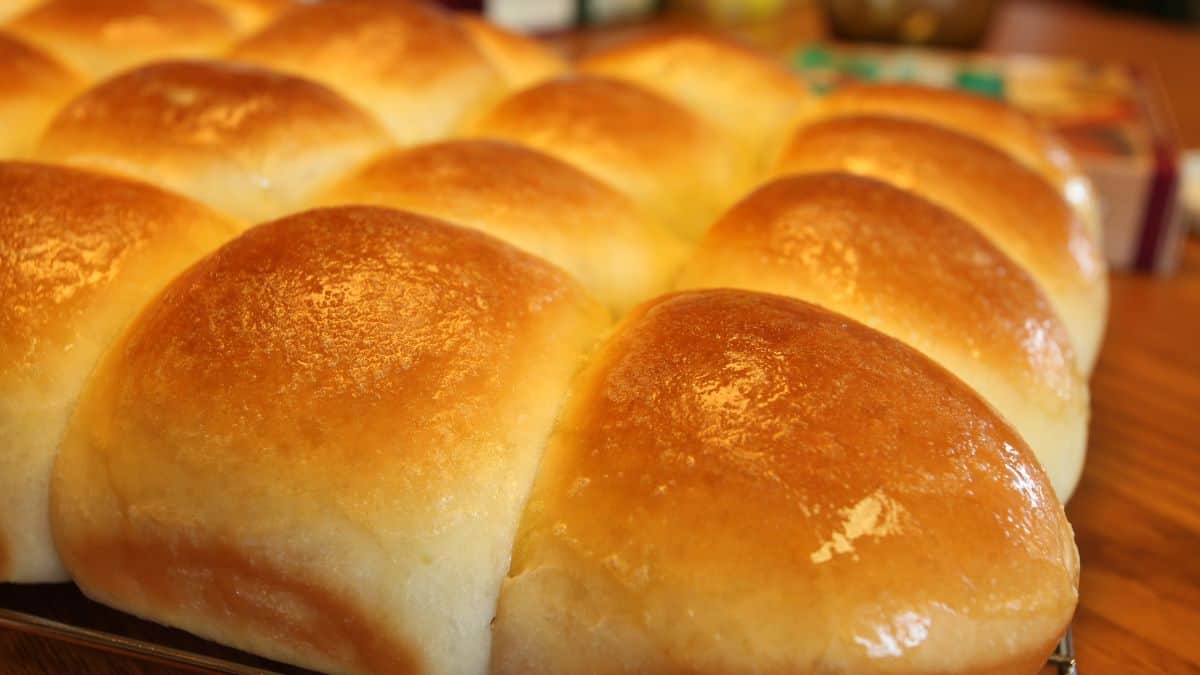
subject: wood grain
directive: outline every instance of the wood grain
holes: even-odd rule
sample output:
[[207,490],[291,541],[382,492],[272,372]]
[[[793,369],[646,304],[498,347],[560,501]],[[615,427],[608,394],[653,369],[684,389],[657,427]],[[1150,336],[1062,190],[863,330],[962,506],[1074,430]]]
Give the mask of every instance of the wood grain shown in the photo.
[[1200,240],[1187,241],[1179,276],[1169,280],[1130,276],[1114,278],[1109,332],[1092,384],[1093,408],[1088,459],[1080,485],[1067,510],[1075,531],[1082,562],[1081,599],[1075,622],[1077,654],[1087,673],[1200,673]]
[[[1113,278],[1109,331],[1092,384],[1093,409],[1089,453],[1081,483],[1068,509],[1082,558],[1081,601],[1075,624],[1079,661],[1084,675],[1143,673],[1200,673],[1200,240],[1187,241],[1179,274],[1170,280],[1120,275]],[[1195,79],[1200,57],[1200,36],[1194,31],[1058,3],[1014,2],[1002,7],[988,44],[991,49],[1070,54],[1132,60],[1160,71],[1186,143],[1200,144],[1200,83]],[[0,631],[0,674],[17,675],[52,673],[159,675],[178,671],[20,634]],[[804,13],[787,25],[782,38],[810,39],[820,24]]]

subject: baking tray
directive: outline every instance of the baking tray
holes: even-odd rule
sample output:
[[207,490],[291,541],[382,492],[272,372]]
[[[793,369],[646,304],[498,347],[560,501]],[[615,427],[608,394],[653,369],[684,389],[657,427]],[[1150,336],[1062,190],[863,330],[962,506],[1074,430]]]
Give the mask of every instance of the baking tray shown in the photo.
[[[12,630],[191,671],[232,675],[316,675],[311,671],[271,661],[201,639],[188,633],[136,618],[89,600],[72,584],[19,585],[0,584],[0,629]],[[1077,675],[1072,634],[1069,630],[1043,670],[1044,674]]]

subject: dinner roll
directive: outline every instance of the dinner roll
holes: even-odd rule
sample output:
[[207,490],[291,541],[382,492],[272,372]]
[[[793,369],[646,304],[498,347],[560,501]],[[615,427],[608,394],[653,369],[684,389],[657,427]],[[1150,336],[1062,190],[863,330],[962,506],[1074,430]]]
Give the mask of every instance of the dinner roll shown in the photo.
[[241,42],[231,53],[232,58],[258,63],[321,81],[378,116],[397,141],[407,145],[447,136],[463,119],[500,95],[504,81],[450,14],[430,5],[404,0],[327,0],[317,3],[299,5],[256,34]]
[[235,226],[202,206],[147,185],[73,169],[28,163],[0,162],[0,337],[0,581],[43,582],[67,579],[51,541],[47,502],[52,461],[78,393],[98,357],[137,310],[179,270],[235,233]]
[[224,13],[202,0],[48,0],[12,20],[6,29],[40,46],[91,78],[100,78],[145,62],[165,58],[210,56],[225,50],[235,37],[234,25]]
[[579,66],[582,71],[627,80],[676,101],[736,136],[754,153],[756,166],[765,170],[796,117],[811,99],[806,85],[779,62],[735,43],[702,34],[683,33],[657,36],[631,42],[584,59]]
[[682,244],[640,213],[625,195],[568,164],[537,151],[501,141],[457,140],[390,152],[363,166],[320,199],[325,204],[376,204],[409,210],[478,229],[540,256],[570,272],[597,297],[620,315],[642,300],[667,289],[683,255]]
[[1099,206],[1091,183],[1062,141],[1044,122],[1031,114],[997,100],[968,92],[903,83],[895,84],[845,84],[807,110],[814,118],[844,116],[879,115],[912,119],[942,126],[973,137],[1007,153],[1057,186],[1065,199],[1077,210],[1094,239],[1101,242]]
[[1045,475],[1019,436],[973,391],[914,350],[843,317],[793,299],[731,289],[668,295],[635,309],[577,379],[542,463],[518,535],[511,569],[499,599],[492,663],[494,673],[946,673],[1035,674],[1069,623],[1077,598],[1078,561],[1070,527]]
[[1061,501],[1069,497],[1081,473],[1086,445],[1089,391],[1079,372],[1067,332],[1044,295],[1028,274],[964,221],[914,195],[874,180],[840,173],[781,178],[750,195],[730,211],[707,233],[682,275],[680,287],[734,287],[791,295],[841,313],[915,347],[977,390],[1016,428],[1040,460]]
[[621,81],[591,76],[570,76],[538,84],[506,98],[468,130],[470,135],[512,140],[560,157],[625,192],[647,212],[685,239],[696,239],[724,208],[733,202],[749,180],[730,140],[716,127],[682,107],[654,93]]
[[391,673],[483,673],[489,657],[489,627],[522,506],[567,382],[608,317],[602,308],[561,270],[486,235],[391,209],[346,207],[306,212],[251,229],[178,277],[141,315],[99,365],[78,405],[56,465],[51,506],[55,537],[68,568],[84,592],[103,603],[265,656],[324,671]]
[[544,45],[534,40],[504,29],[470,13],[457,14],[458,23],[466,32],[476,47],[482,52],[501,75],[509,89],[520,89],[561,74],[568,69],[567,63],[557,54]]
[[232,20],[239,33],[246,33],[259,29],[283,12],[293,6],[294,2],[309,1],[307,0],[206,0],[210,3],[224,11]]
[[151,64],[118,76],[81,94],[52,121],[40,145],[39,154],[44,158],[128,174],[170,187],[251,223],[292,212],[311,199],[316,190],[384,148],[390,143],[385,132],[366,114],[320,84],[255,67],[216,61],[174,61]]
[[39,49],[16,38],[0,33],[0,119],[4,120],[0,128],[0,157],[15,157],[29,155],[46,124],[68,98],[83,86],[81,79],[55,59]]
[[985,143],[943,128],[920,122],[882,117],[846,117],[821,121],[799,128],[787,146],[777,169],[780,174],[844,171],[881,180],[923,196],[970,222],[1005,253],[1034,276],[1061,317],[1072,340],[1081,371],[1090,374],[1102,340],[1107,306],[1106,268],[1102,254],[1074,212],[1051,185],[1039,175]]

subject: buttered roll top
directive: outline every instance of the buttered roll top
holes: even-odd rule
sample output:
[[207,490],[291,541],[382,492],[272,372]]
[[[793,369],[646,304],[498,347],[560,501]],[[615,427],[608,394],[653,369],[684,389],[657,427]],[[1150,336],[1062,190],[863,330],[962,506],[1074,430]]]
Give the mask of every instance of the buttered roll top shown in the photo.
[[43,136],[38,153],[42,158],[129,175],[173,189],[250,223],[292,212],[302,207],[319,189],[389,145],[387,134],[367,114],[332,91],[315,82],[248,65],[219,61],[166,61],[125,72],[82,93],[57,115]]
[[499,602],[491,667],[496,673],[745,672],[1036,673],[1074,611],[1078,562],[1069,526],[1047,479],[1023,441],[979,396],[947,372],[898,342],[846,318],[789,298],[730,289],[673,294],[648,302],[629,316],[576,380],[538,474]]
[[775,169],[778,175],[841,171],[878,179],[921,196],[949,210],[977,228],[1003,252],[1028,271],[1045,292],[1070,334],[1081,371],[1090,374],[1102,341],[1108,300],[1106,266],[1101,251],[1075,212],[1042,176],[987,144],[943,128],[919,122],[885,117],[867,116],[828,119],[798,128]]

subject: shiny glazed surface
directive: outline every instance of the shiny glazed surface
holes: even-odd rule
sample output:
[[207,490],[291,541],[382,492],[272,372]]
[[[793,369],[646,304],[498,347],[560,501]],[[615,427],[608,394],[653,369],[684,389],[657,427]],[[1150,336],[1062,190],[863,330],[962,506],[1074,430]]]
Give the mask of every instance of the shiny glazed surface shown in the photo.
[[[315,669],[351,672],[477,672],[488,657],[488,628],[519,515],[544,441],[571,374],[608,319],[602,308],[562,271],[489,236],[390,208],[349,207],[309,211],[253,228],[176,278],[139,317],[94,373],[76,411],[56,464],[51,511],[57,546],[84,592],[137,615],[149,616],[221,642]],[[338,631],[325,630],[330,610],[344,621]],[[176,564],[147,566],[132,562],[144,558]]]
[[790,295],[849,316],[913,346],[967,382],[1010,421],[1039,456],[1063,502],[1070,495],[1082,467],[1086,442],[1088,392],[1063,324],[1031,277],[966,222],[917,196],[876,180],[845,174],[814,174],[776,179],[745,198],[712,227],[689,260],[677,285],[681,288],[735,287]]
[[869,85],[851,85],[841,86],[808,111],[813,118],[847,116],[879,115],[917,120],[945,127],[974,137],[1003,151],[1039,173],[1059,189],[1063,197],[1077,209],[1093,238],[1102,244],[1097,199],[1091,184],[1063,142],[1034,116],[993,99],[961,91],[908,84],[873,84]]
[[832,171],[843,171],[881,180],[919,195],[962,217],[1026,270],[1040,284],[1067,326],[1082,373],[1091,372],[1103,335],[1107,303],[1106,265],[1100,250],[1077,215],[1046,180],[998,150],[968,136],[922,122],[883,117],[863,116],[828,119],[800,127],[792,138],[775,168],[777,175]]
[[648,90],[614,79],[580,75],[560,78],[531,87],[504,99],[467,130],[468,135],[501,139],[521,143],[568,161],[631,196],[641,207],[684,239],[695,239],[748,181],[729,160],[737,151],[721,130],[685,108]]
[[649,302],[630,315],[578,379],[538,475],[500,602],[492,664],[501,672],[908,672],[1033,672],[1072,615],[1079,564],[1069,526],[1047,480],[1024,443],[974,392],[912,349],[842,317],[789,298],[721,289],[674,294]]
[[551,261],[579,279],[591,292],[621,315],[640,301],[666,290],[685,253],[683,244],[640,211],[626,195],[557,158],[514,143],[476,139],[447,141],[386,153],[368,162],[320,197],[322,204],[374,204],[410,210],[478,229]]
[[174,189],[252,223],[295,210],[318,188],[389,144],[386,134],[370,116],[322,85],[303,79],[244,64],[213,61],[164,61],[126,72],[85,91],[60,112],[48,128],[39,148],[40,157],[132,175]]

